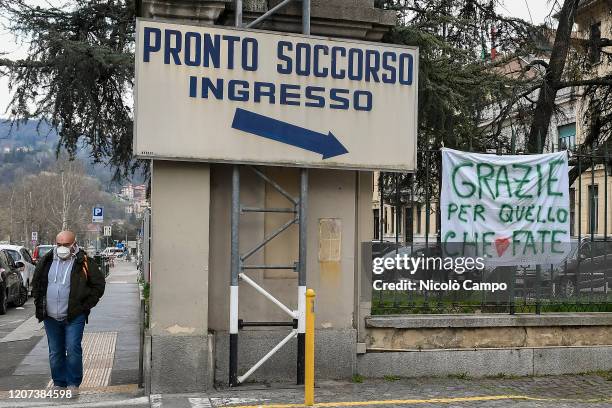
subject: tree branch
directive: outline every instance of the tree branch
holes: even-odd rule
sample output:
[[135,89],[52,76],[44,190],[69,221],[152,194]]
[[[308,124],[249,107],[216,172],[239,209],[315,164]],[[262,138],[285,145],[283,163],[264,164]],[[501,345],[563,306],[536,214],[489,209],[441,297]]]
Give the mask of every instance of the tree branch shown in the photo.
[[555,86],[556,89],[560,89],[569,87],[586,86],[612,86],[612,75],[598,78],[586,79],[582,80],[566,81],[558,82]]

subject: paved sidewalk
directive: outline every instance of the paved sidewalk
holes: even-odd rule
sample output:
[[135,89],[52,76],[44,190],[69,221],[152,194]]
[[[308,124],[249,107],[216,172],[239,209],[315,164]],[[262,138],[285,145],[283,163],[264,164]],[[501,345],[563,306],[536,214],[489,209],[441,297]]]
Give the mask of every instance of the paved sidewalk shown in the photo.
[[[509,378],[468,379],[450,378],[390,379],[366,380],[361,383],[339,382],[327,381],[318,383],[315,392],[315,407],[352,407],[356,406],[371,407],[492,407],[546,408],[559,407],[612,407],[612,382],[598,375],[584,375],[582,376],[564,376]],[[260,408],[290,408],[303,406],[303,389],[299,387],[269,388],[245,385],[236,389],[221,390],[204,395],[168,395],[152,396],[151,408],[202,408],[207,407]]]
[[[315,407],[323,408],[340,407],[386,407],[503,408],[567,408],[571,407],[588,408],[612,407],[612,382],[600,375],[568,375],[565,376],[471,379],[451,378],[387,379],[365,380],[361,383],[334,381],[320,381],[315,390]],[[114,407],[161,408],[292,408],[303,407],[303,388],[290,385],[274,385],[270,386],[246,385],[238,388],[214,391],[207,394],[151,395],[150,399],[139,395],[125,386],[115,392],[107,394],[96,392],[85,393],[76,400],[62,401],[41,400],[37,401],[0,401],[0,408],[67,406],[74,408]]]
[[[134,385],[138,382],[139,334],[139,310],[140,306],[137,281],[137,272],[134,263],[117,260],[108,277],[105,294],[98,305],[93,309],[85,329],[84,349],[85,380],[83,390],[88,385],[94,388],[121,385]],[[21,349],[29,350],[15,369],[11,372],[3,372],[0,379],[0,400],[7,398],[9,391],[19,389],[43,389],[48,385],[50,377],[47,340],[43,329],[38,335],[27,340],[9,342],[11,349],[17,352]],[[27,321],[4,337],[14,336],[28,324]],[[33,308],[28,309],[33,313]]]

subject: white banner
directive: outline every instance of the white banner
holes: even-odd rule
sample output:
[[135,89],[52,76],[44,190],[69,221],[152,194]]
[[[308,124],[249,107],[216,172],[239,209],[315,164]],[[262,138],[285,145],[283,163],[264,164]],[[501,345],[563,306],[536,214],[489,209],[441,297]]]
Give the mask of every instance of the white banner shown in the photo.
[[568,182],[568,158],[566,152],[532,155],[507,155],[503,156],[463,152],[449,149],[442,149],[441,231],[442,241],[450,255],[459,254],[467,255],[463,248],[484,257],[489,265],[512,265],[550,263],[560,262],[569,251],[570,235],[569,189]]

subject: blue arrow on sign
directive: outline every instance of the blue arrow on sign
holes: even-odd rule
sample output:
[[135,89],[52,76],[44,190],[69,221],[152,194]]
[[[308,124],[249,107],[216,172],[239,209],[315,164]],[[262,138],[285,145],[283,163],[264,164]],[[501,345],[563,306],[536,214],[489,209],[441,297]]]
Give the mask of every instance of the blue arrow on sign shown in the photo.
[[233,119],[232,128],[263,137],[300,148],[317,153],[322,154],[322,159],[326,159],[347,153],[349,152],[332,133],[324,134],[297,126],[239,108],[237,108]]

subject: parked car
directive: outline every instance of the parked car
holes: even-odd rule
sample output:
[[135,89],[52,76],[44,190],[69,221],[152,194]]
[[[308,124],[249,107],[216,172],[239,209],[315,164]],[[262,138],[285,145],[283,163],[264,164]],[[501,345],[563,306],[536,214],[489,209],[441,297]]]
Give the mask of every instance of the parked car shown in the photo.
[[101,255],[105,257],[118,257],[123,256],[124,251],[122,249],[114,247],[107,247],[102,251]]
[[22,263],[21,261],[15,262],[5,249],[1,249],[0,252],[0,315],[6,314],[8,305],[12,304],[19,307],[23,305],[27,300],[27,290],[23,282],[21,274],[18,269]]
[[19,268],[24,284],[27,289],[29,295],[31,292],[31,284],[34,273],[35,267],[35,263],[32,258],[29,252],[26,248],[22,246],[12,245],[0,245],[0,249],[4,249],[10,255],[14,262],[22,262],[23,266],[20,266]]
[[37,246],[36,246],[33,252],[32,259],[33,259],[35,263],[50,251],[54,249],[54,245],[39,245]]
[[[586,290],[593,290],[597,291],[604,290],[607,284],[612,284],[612,241],[609,237],[606,242],[603,238],[595,236],[592,242],[590,237],[583,238],[579,245],[577,239],[572,240],[570,251],[564,261],[553,265],[542,265],[540,275],[540,288],[544,291],[549,290],[553,296],[568,298],[573,297]],[[517,273],[517,284],[527,289],[535,287],[537,275],[535,266],[520,267]]]

